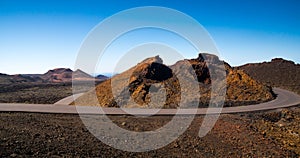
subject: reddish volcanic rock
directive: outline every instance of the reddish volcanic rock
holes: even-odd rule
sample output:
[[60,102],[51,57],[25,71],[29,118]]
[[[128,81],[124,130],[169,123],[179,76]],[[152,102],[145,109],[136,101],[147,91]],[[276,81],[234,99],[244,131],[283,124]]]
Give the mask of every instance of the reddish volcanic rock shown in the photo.
[[43,80],[45,82],[52,82],[56,83],[65,82],[72,82],[72,80],[77,81],[93,81],[91,80],[99,81],[103,81],[104,79],[105,78],[99,79],[101,78],[95,78],[83,71],[78,69],[75,71],[70,70],[72,69],[66,68],[58,68],[56,69],[50,70],[46,73],[40,76]]
[[[182,60],[171,66],[162,65],[162,59],[157,56],[152,58],[148,58],[130,69],[100,84],[94,89],[76,100],[76,104],[81,105],[89,105],[109,107],[143,107],[152,108],[156,107],[171,108],[175,108],[179,106],[179,102],[183,102],[186,107],[195,106],[192,103],[198,100],[201,102],[199,106],[204,107],[208,104],[211,96],[217,94],[211,94],[211,74],[217,75],[218,73],[222,71],[222,64],[224,63],[227,83],[227,93],[225,104],[228,106],[242,105],[268,101],[275,98],[271,89],[271,88],[264,85],[254,80],[241,70],[236,70],[232,68],[227,63],[221,62],[217,56],[208,54],[199,54],[199,58],[187,60]],[[181,92],[185,92],[195,88],[194,85],[180,86],[180,84],[177,77],[185,77],[186,80],[190,80],[193,73],[195,73],[199,88],[200,98],[194,95],[186,96],[185,100],[181,100]],[[184,69],[187,65],[191,65],[193,69]],[[180,75],[182,76],[176,76],[175,74]],[[209,68],[207,65],[209,62]]]

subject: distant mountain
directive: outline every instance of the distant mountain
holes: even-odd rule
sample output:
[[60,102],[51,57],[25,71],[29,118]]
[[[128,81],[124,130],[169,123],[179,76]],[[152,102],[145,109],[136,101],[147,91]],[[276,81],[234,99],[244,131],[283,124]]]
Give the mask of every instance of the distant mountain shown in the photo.
[[79,81],[89,81],[93,80],[98,81],[102,81],[108,78],[108,77],[102,75],[101,77],[94,77],[79,69],[75,70],[77,71],[72,71],[71,69],[67,68],[58,68],[56,69],[50,70],[46,73],[42,75],[41,76],[42,79],[47,82],[72,82],[72,80]]
[[[178,107],[179,103],[182,98],[180,92],[190,91],[195,85],[191,87],[185,86],[181,86],[177,77],[175,74],[183,75],[189,81],[191,74],[190,70],[184,69],[187,63],[191,64],[194,69],[197,76],[201,97],[199,99],[193,95],[189,96],[182,101],[187,108],[195,101],[200,100],[200,107],[206,107],[209,102],[211,94],[211,82],[210,73],[217,74],[224,62],[220,61],[218,57],[210,54],[199,54],[199,58],[182,60],[171,66],[164,65],[162,59],[158,56],[152,58],[148,58],[124,72],[114,76],[111,78],[99,84],[94,91],[88,92],[76,100],[76,104],[81,105],[99,105],[105,107],[134,107],[157,108],[163,106],[163,108],[174,108]],[[232,69],[229,64],[225,63],[227,78],[227,93],[225,105],[230,106],[244,105],[268,101],[274,99],[274,95],[270,87],[264,85],[253,79],[241,70]],[[121,94],[114,97],[112,93],[112,83],[115,90]],[[210,72],[208,71],[207,62],[215,69]],[[156,95],[151,105],[149,105],[151,99],[151,95]],[[158,103],[163,100],[164,106]],[[130,98],[132,98],[136,104],[134,105]],[[96,92],[97,98],[93,97]],[[123,94],[129,94],[130,96]]]
[[100,75],[102,74],[96,76],[96,78],[100,80],[105,80],[109,78],[110,77],[108,77],[104,75]]
[[72,82],[72,79],[76,81],[88,81],[95,80],[96,82],[100,82],[107,79],[109,77],[103,76],[104,75],[95,78],[79,69],[75,71],[70,70],[72,69],[66,68],[55,68],[57,69],[50,70],[44,74],[22,74],[14,75],[0,74],[0,84],[20,83],[29,82],[34,82],[53,83],[61,83]]
[[278,87],[287,89],[296,92],[300,95],[300,65],[296,64],[292,61],[287,60],[280,58],[274,58],[276,59],[272,59],[270,62],[256,63],[248,64],[241,66],[237,67],[237,69],[242,70],[243,70],[252,77],[257,80],[264,83],[274,87]]

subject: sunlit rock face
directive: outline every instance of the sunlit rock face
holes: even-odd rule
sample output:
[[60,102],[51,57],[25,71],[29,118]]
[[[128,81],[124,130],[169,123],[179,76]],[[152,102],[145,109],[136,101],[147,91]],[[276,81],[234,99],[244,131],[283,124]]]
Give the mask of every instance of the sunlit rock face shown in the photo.
[[[180,102],[183,103],[186,108],[207,107],[209,103],[211,96],[216,95],[211,92],[212,77],[213,74],[216,78],[220,72],[225,71],[226,73],[226,89],[225,106],[231,106],[244,105],[268,101],[274,99],[272,89],[254,80],[241,70],[234,69],[228,64],[220,60],[217,56],[209,54],[199,54],[198,58],[181,60],[170,66],[163,65],[163,60],[158,56],[146,59],[135,66],[124,72],[115,76],[108,80],[97,85],[95,89],[85,94],[76,100],[76,104],[81,105],[87,105],[107,107],[122,107],[161,108],[177,108]],[[199,90],[200,98],[196,95],[189,95],[185,96],[185,101],[181,100],[181,93],[186,92],[196,87],[194,86],[199,86]],[[197,85],[188,84],[184,86],[181,86],[178,78],[189,80],[197,80]],[[199,105],[189,104],[193,102],[200,102]],[[186,67],[191,67],[190,69],[186,69]],[[195,74],[195,78],[191,77]]]

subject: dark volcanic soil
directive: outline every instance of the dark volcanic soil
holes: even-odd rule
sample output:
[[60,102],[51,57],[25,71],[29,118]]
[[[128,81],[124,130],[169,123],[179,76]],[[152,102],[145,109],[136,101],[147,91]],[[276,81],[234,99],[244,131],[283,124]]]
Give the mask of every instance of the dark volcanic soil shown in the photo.
[[287,60],[279,58],[275,58],[270,62],[257,63],[251,64],[247,64],[236,68],[243,70],[252,77],[256,80],[257,80],[261,82],[272,86],[273,87],[279,87],[293,91],[299,94],[300,96],[300,64],[295,64],[294,62]]
[[[0,103],[21,103],[42,104],[53,104],[58,101],[73,94],[72,89],[72,83],[34,83],[30,82],[28,83],[19,83],[1,84],[0,82]],[[82,83],[78,85],[77,89],[81,88],[83,90],[77,92],[85,92],[87,91],[91,88],[88,86],[83,82]]]
[[[81,121],[78,115],[62,114],[17,113],[0,113],[0,157],[104,157],[298,157],[300,145],[299,144],[299,129],[300,106],[297,107],[269,112],[262,112],[258,113],[222,115],[221,116],[212,130],[203,138],[198,137],[199,128],[204,116],[197,116],[187,131],[174,142],[163,148],[157,150],[141,153],[135,153],[127,152],[115,149],[102,143],[87,130]],[[132,116],[109,116],[113,121],[121,127],[131,130],[138,131],[147,131],[162,126],[170,120],[172,116],[154,116],[147,118],[141,118],[137,119]],[[283,126],[277,124],[280,120],[285,122]],[[278,130],[281,136],[272,134]],[[289,111],[290,115],[284,115],[285,111]],[[293,142],[288,140],[293,137]],[[290,144],[283,144],[284,141]],[[293,132],[293,136],[288,134]],[[274,130],[270,130],[272,126]]]
[[72,85],[71,83],[67,84],[59,84],[33,83],[15,83],[11,84],[0,84],[0,102],[3,103],[23,103],[44,104],[52,104],[68,96],[72,95]]

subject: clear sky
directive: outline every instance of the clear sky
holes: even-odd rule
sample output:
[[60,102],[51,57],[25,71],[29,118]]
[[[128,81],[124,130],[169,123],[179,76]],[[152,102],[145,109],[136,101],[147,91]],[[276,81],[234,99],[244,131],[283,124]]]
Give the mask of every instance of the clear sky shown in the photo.
[[[220,57],[233,66],[240,65],[251,62],[255,62],[268,61],[275,57],[282,57],[300,63],[299,53],[300,49],[300,1],[296,0],[203,0],[149,0],[145,1],[141,0],[109,0],[105,1],[97,0],[93,1],[59,0],[32,1],[30,0],[0,0],[0,73],[16,74],[21,73],[45,73],[47,70],[60,67],[66,67],[73,68],[80,45],[89,32],[100,22],[104,19],[120,11],[134,7],[147,6],[160,6],[172,8],[190,15],[203,25],[213,38],[220,52]],[[106,68],[101,68],[101,72],[108,72],[113,69],[109,66]]]

